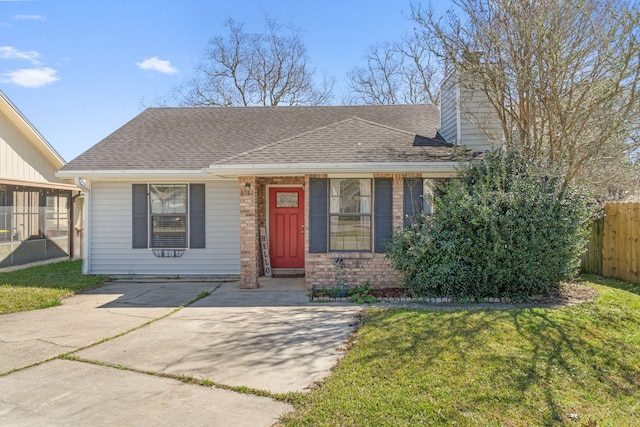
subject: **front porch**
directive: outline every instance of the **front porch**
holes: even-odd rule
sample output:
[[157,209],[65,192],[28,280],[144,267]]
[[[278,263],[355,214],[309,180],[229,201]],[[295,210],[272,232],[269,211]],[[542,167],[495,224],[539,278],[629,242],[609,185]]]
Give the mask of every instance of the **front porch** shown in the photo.
[[[384,214],[391,230],[402,226],[404,213],[403,200],[403,186],[408,174],[363,174],[362,178],[371,182],[378,192],[379,181],[387,186],[384,200],[380,189],[378,199],[370,208],[370,223],[369,248],[360,250],[332,250],[328,245],[325,251],[310,250],[310,230],[308,225],[311,217],[310,210],[310,182],[314,180],[330,180],[326,173],[301,176],[238,176],[240,199],[240,224],[241,288],[252,289],[274,283],[265,273],[265,265],[262,245],[266,242],[269,248],[268,256],[270,263],[266,271],[297,273],[304,276],[303,282],[306,289],[334,286],[340,282],[353,286],[363,285],[367,282],[374,287],[394,287],[399,285],[401,277],[391,266],[376,242],[376,234],[381,235],[374,217],[383,218],[380,206],[386,210]],[[294,206],[301,209],[300,223],[295,223],[295,217],[275,216],[274,210],[283,207],[288,216]],[[286,252],[290,263],[283,265],[287,260],[279,252]],[[323,220],[328,234],[329,230],[326,214]],[[280,222],[286,223],[284,234]],[[261,235],[261,228],[264,233],[264,242]],[[390,236],[391,231],[385,235]]]
[[259,277],[259,290],[265,292],[306,292],[307,290],[304,277]]
[[[287,242],[277,242],[287,244],[281,247],[282,251],[287,251],[287,255],[293,252],[293,256],[281,256],[276,259],[272,256],[268,256],[269,262],[269,269],[281,269],[297,273],[298,276],[305,276],[305,245],[306,239],[304,226],[307,215],[306,207],[307,203],[305,192],[305,176],[277,177],[239,177],[240,201],[240,240],[241,274],[240,287],[252,289],[260,286],[261,282],[269,283],[265,274],[265,264],[263,254],[263,243],[261,237],[261,228],[265,235],[265,243],[271,248],[276,240],[272,233],[276,231],[276,224],[272,224],[269,215],[276,204],[273,199],[279,188],[297,196],[294,201],[286,206],[293,206],[289,210],[299,209],[299,224],[286,224],[287,231],[282,223],[278,232],[290,234]],[[298,258],[287,262],[286,258]]]

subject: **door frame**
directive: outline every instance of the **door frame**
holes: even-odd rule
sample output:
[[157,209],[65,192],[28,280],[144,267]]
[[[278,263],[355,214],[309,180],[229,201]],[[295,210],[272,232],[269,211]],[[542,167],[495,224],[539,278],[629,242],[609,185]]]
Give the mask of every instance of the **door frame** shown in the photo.
[[[270,201],[269,197],[271,188],[301,188],[303,191],[305,207],[303,215],[303,219],[305,232],[305,239],[304,237],[305,245],[304,253],[305,268],[306,266],[306,249],[307,227],[307,220],[306,216],[307,208],[307,196],[305,186],[304,184],[265,184],[265,210],[266,208],[265,217],[265,221],[267,237],[267,241],[270,242],[270,233],[271,229],[270,224]],[[268,248],[271,250],[271,247]]]

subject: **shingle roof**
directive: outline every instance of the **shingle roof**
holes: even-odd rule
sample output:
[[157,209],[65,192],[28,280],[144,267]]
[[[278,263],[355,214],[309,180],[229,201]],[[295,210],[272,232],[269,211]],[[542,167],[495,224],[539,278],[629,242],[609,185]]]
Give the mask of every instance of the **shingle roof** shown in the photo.
[[220,161],[214,164],[250,164],[309,163],[315,160],[324,163],[391,162],[454,161],[453,153],[449,145],[440,140],[423,138],[413,133],[378,124],[354,117],[286,139],[245,152]]
[[197,170],[216,164],[346,162],[451,161],[453,156],[452,147],[438,138],[439,111],[435,105],[387,105],[381,106],[255,107],[149,108],[66,165],[62,170]]

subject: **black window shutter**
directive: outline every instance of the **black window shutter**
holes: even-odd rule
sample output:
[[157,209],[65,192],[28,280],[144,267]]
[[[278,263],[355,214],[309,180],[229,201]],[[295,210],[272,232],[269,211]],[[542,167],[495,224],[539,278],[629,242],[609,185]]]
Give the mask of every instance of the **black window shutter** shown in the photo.
[[391,241],[393,229],[393,195],[392,197],[393,181],[391,178],[376,178],[374,181],[374,252],[379,253],[387,252],[385,251],[386,242]]
[[189,218],[190,224],[190,248],[205,248],[206,241],[205,234],[205,184],[190,184],[190,214]]
[[147,184],[132,184],[132,205],[133,209],[132,246],[134,248],[148,248],[148,217]]
[[322,178],[310,178],[309,183],[309,253],[326,253],[328,246],[328,179]]
[[404,194],[403,198],[404,220],[403,222],[405,226],[409,225],[410,221],[409,217],[417,214],[423,212],[423,185],[422,178],[404,178],[404,183],[403,190]]

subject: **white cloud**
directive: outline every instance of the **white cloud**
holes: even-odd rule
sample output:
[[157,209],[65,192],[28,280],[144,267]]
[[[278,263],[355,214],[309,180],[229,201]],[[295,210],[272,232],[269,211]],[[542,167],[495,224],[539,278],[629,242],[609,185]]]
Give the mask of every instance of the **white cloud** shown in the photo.
[[12,18],[15,20],[28,20],[41,21],[45,21],[46,17],[39,15],[27,15],[21,14],[23,15],[17,15]]
[[156,71],[162,73],[173,74],[179,71],[171,65],[170,61],[166,60],[162,60],[156,57],[146,59],[142,62],[136,63],[140,69],[145,70],[149,70]]
[[44,68],[39,68],[23,69],[8,73],[4,73],[2,81],[5,83],[12,83],[16,85],[31,88],[36,88],[59,81],[59,77],[56,76],[57,71],[51,68],[46,67]]
[[10,46],[0,46],[0,59],[21,59],[26,60],[30,62],[34,65],[38,65],[39,61],[40,53],[36,51],[21,51]]

